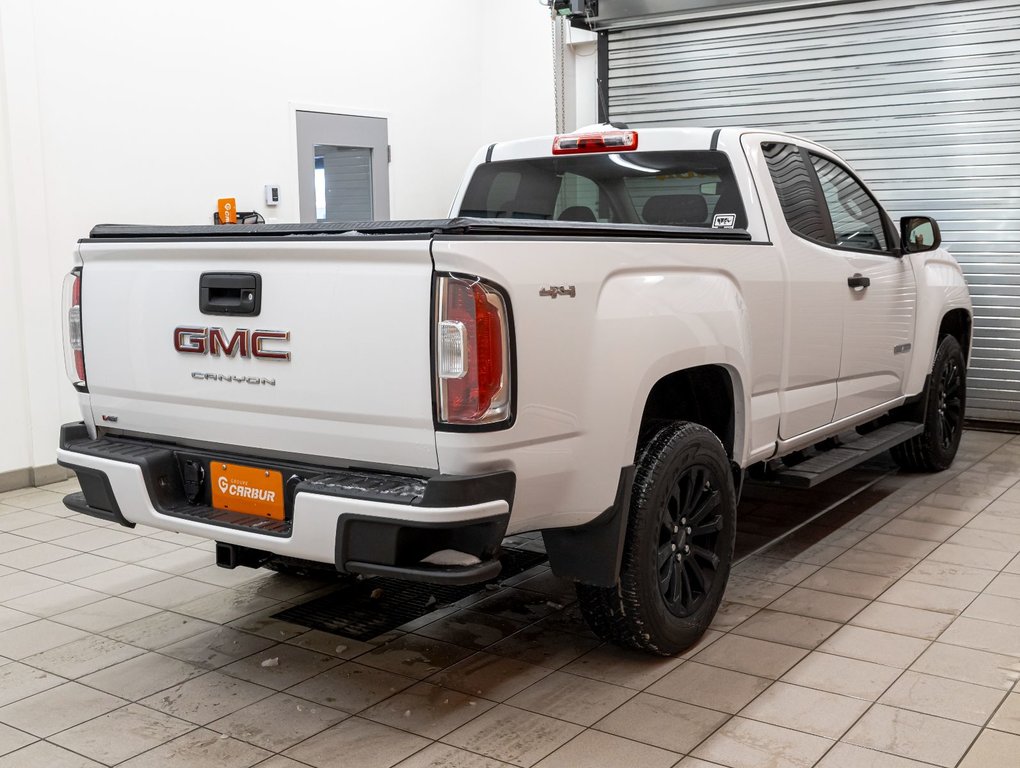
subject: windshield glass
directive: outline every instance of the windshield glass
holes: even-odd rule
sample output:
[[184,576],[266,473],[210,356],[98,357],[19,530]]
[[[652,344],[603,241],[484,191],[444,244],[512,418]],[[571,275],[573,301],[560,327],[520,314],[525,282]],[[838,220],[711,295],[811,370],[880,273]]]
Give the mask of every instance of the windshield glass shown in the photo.
[[688,151],[684,152],[649,152],[603,153],[491,162],[477,168],[468,186],[460,212],[461,216],[479,217],[662,225],[745,229],[747,222],[743,203],[726,153],[716,151]]

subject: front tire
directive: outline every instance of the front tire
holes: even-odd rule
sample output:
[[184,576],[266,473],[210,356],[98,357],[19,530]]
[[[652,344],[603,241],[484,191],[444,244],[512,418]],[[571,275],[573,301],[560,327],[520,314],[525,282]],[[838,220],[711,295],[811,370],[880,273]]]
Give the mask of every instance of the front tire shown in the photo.
[[684,651],[698,641],[709,626],[722,600],[732,561],[736,527],[736,495],[728,458],[718,438],[705,427],[684,421],[663,426],[639,451],[619,582],[612,588],[576,585],[580,608],[593,632],[606,641],[665,656]]
[[924,432],[890,450],[892,457],[901,468],[911,471],[934,472],[949,468],[956,456],[962,434],[966,397],[966,363],[961,346],[955,337],[945,336],[941,340],[936,351],[930,382],[924,403]]

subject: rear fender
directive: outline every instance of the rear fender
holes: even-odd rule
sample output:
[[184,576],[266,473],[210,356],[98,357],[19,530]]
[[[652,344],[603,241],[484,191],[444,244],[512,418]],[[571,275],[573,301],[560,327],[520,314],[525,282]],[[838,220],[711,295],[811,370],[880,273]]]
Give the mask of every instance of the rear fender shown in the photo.
[[[624,310],[626,285],[608,286],[600,303],[600,314],[604,311],[638,340],[632,345],[631,370],[640,372],[640,379],[631,383],[626,442],[632,457],[637,447],[642,417],[651,392],[657,383],[675,373],[705,366],[719,366],[729,375],[733,398],[733,434],[731,443],[724,434],[718,435],[733,459],[742,464],[747,454],[747,443],[749,404],[744,382],[748,381],[750,350],[747,312],[737,285],[726,274],[707,273],[664,276],[654,295],[662,300],[655,306],[644,306],[640,315],[627,319]],[[619,361],[619,352],[614,356],[607,350],[602,359]],[[605,371],[606,380],[611,383],[614,374],[610,369]],[[637,304],[631,297],[631,313]]]

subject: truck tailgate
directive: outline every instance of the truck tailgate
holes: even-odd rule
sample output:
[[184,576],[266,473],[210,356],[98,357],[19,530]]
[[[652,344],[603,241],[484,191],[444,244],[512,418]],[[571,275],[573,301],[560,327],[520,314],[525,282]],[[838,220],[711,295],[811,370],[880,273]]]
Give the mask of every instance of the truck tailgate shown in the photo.
[[[437,467],[432,405],[430,319],[432,268],[427,235],[373,241],[370,237],[324,240],[87,241],[81,244],[83,339],[91,407],[96,424],[130,434],[163,436],[193,443],[378,465],[433,469]],[[254,273],[261,277],[261,308],[258,316],[214,315],[200,312],[199,285],[202,273]],[[177,328],[202,329],[236,345],[229,355],[221,342],[213,356],[198,332],[184,337],[190,347],[206,347],[203,352],[186,353],[176,350]],[[267,339],[264,349],[290,352],[289,360],[254,357],[251,334],[236,336],[237,330],[287,332],[290,339]]]

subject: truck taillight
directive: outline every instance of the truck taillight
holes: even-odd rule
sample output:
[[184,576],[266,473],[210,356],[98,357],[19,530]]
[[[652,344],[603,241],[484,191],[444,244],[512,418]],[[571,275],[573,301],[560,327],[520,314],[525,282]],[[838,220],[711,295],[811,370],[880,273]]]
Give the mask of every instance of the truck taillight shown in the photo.
[[556,136],[551,150],[554,155],[602,152],[631,151],[638,148],[638,133],[634,131],[621,131],[586,133]]
[[436,321],[435,338],[437,409],[437,420],[441,423],[464,426],[497,424],[508,421],[511,415],[510,351],[508,310],[505,299],[499,291],[475,278],[452,276],[438,276],[436,288]]
[[81,272],[80,268],[74,270],[65,277],[63,285],[63,329],[65,360],[65,366],[68,377],[77,389],[86,389],[86,377],[83,344],[81,316],[81,307],[82,285]]

